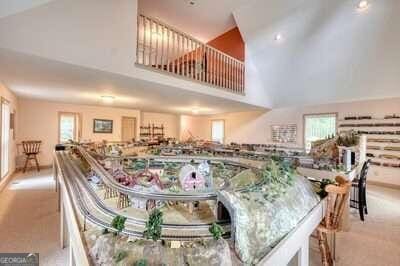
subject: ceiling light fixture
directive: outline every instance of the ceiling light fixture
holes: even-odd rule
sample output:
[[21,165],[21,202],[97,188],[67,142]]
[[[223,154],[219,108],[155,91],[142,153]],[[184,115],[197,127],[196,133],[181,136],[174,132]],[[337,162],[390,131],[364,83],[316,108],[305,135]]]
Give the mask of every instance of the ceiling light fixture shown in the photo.
[[101,98],[103,102],[103,103],[108,104],[112,104],[114,101],[115,97],[113,96],[101,96]]
[[357,9],[361,11],[366,10],[370,5],[368,1],[364,0],[363,0],[359,2],[357,6]]
[[197,108],[193,108],[192,111],[193,114],[198,114],[199,113],[199,109]]
[[279,41],[282,40],[282,35],[279,33],[275,35],[274,39],[275,41]]

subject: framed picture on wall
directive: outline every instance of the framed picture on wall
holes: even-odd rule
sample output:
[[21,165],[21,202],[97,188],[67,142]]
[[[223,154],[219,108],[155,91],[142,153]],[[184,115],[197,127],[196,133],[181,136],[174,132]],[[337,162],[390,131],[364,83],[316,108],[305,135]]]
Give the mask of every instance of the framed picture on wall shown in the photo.
[[94,119],[93,128],[93,133],[109,133],[109,134],[113,132],[113,120],[99,119]]

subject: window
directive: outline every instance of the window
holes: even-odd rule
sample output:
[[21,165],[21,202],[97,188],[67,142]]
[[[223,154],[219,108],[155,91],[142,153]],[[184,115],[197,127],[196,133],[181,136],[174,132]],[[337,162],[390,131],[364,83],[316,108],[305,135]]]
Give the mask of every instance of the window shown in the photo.
[[311,143],[314,141],[324,139],[328,137],[336,134],[336,123],[337,115],[334,113],[330,114],[320,114],[304,115],[304,120],[305,136],[304,134],[305,142],[305,148],[308,153],[311,149]]
[[212,123],[211,135],[212,139],[213,142],[217,142],[223,144],[224,142],[224,120],[213,120]]
[[59,143],[65,143],[71,140],[77,141],[78,139],[79,132],[78,131],[79,119],[79,115],[76,113],[59,113]]
[[6,100],[2,99],[1,104],[1,175],[0,179],[5,177],[8,174],[9,170],[9,163],[10,131],[10,106],[8,102]]

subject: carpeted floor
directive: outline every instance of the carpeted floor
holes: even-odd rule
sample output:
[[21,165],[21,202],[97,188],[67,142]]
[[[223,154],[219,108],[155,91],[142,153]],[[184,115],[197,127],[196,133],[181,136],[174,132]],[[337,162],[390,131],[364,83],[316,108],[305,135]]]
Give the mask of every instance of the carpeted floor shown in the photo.
[[[57,210],[57,195],[54,189],[54,183],[50,170],[44,170],[39,173],[33,172],[17,175],[0,194],[0,252],[40,252],[40,265],[59,266],[68,265],[68,251],[60,249],[59,240],[59,214]],[[351,220],[352,226],[350,231],[345,233],[339,233],[337,237],[337,266],[400,266],[400,190],[396,190],[373,186],[368,186],[368,194],[369,214],[363,224],[360,220],[356,211],[352,210]],[[315,239],[312,239],[310,255],[311,265],[316,266],[320,265],[320,257]]]
[[57,210],[57,194],[54,188],[54,183],[51,169],[43,170],[39,173],[33,172],[28,172],[25,174],[18,174],[0,194],[0,252],[40,252],[40,265],[47,265],[51,266],[60,265],[68,265],[68,249],[61,250],[59,242],[59,213]]

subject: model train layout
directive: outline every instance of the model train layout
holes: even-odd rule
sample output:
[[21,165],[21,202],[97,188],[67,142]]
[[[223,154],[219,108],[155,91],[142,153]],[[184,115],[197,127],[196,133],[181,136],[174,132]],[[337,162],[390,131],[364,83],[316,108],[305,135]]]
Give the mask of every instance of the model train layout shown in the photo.
[[[292,162],[273,157],[256,166],[256,160],[252,163],[239,157],[228,157],[184,155],[165,156],[155,155],[151,151],[135,156],[124,156],[111,153],[106,153],[87,145],[72,145],[68,150],[55,152],[56,168],[65,180],[65,184],[71,194],[84,232],[88,249],[94,264],[106,265],[115,263],[117,248],[124,250],[124,261],[147,260],[152,266],[162,262],[168,265],[180,265],[179,259],[190,260],[192,265],[200,265],[211,256],[216,256],[217,265],[234,262],[247,264],[258,262],[289,232],[302,220],[319,201],[310,184],[305,178],[297,176],[290,166]],[[160,216],[160,233],[155,239],[162,239],[158,247],[147,244],[149,225],[155,214]],[[147,256],[145,251],[150,247],[169,253],[160,257]],[[172,246],[195,249],[197,255],[182,254]],[[123,225],[119,230],[115,225],[117,219],[123,220]],[[119,239],[110,232],[120,235]],[[121,237],[126,237],[125,241],[121,242]],[[166,251],[164,245],[169,247]]]

